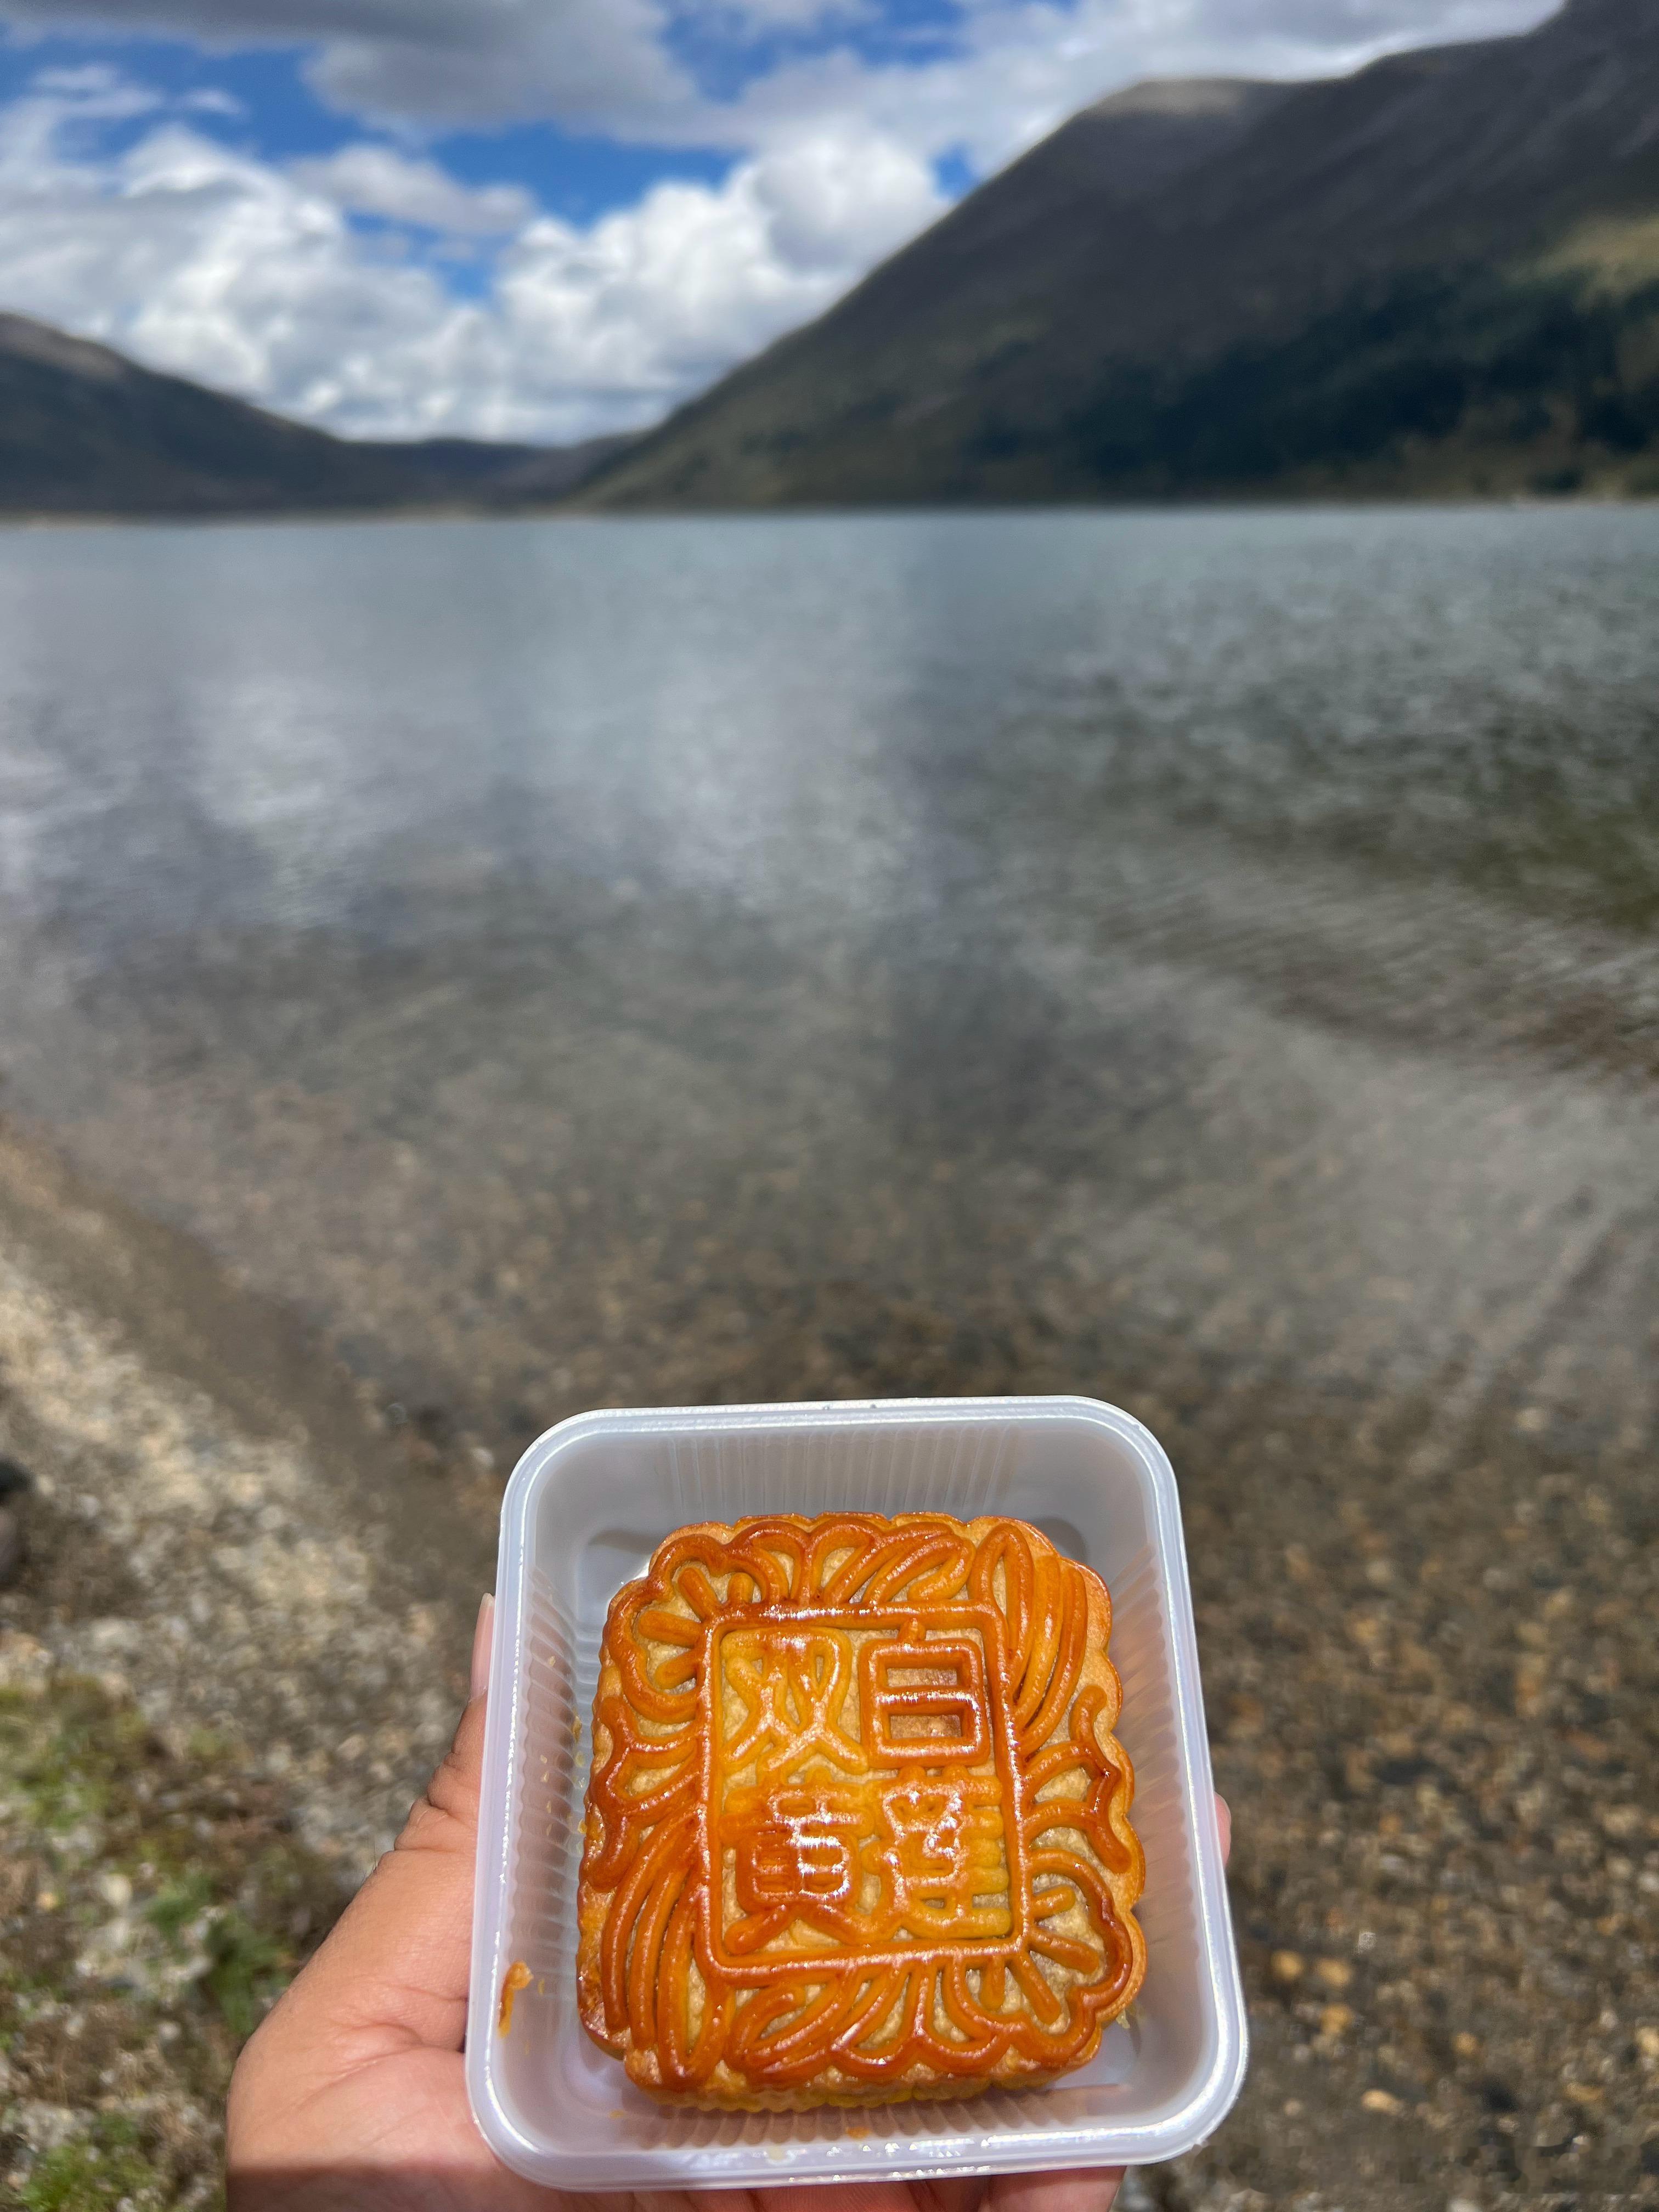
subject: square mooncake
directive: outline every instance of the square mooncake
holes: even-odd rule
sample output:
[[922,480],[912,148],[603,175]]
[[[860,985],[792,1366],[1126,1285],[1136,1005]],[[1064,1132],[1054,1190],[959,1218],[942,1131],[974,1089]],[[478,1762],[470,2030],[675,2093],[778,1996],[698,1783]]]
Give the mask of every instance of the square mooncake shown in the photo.
[[1111,1604],[1101,1580],[1018,1520],[848,1514],[702,1524],[678,1531],[611,1602],[602,1646],[580,1892],[579,2001],[585,2027],[643,2088],[672,2101],[749,2109],[875,2103],[1038,2085],[1085,2063],[1141,1984],[1146,1947],[1133,1910],[1143,1887],[1144,1856],[1129,1820],[1133,1773],[1115,1735],[1121,1692],[1108,1653]]

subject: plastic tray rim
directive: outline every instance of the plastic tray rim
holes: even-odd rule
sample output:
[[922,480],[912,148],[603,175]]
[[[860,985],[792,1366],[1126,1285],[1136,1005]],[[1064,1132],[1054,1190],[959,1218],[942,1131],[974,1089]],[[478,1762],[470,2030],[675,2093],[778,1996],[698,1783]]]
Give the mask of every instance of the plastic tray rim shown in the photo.
[[[1193,2151],[1217,2130],[1243,2090],[1249,2044],[1217,1824],[1196,1797],[1212,1788],[1200,1690],[1195,1626],[1176,1482],[1170,1460],[1151,1429],[1121,1408],[1079,1394],[1030,1396],[837,1400],[687,1407],[602,1408],[570,1417],[536,1437],[519,1460],[502,1498],[477,1852],[469,2018],[485,2030],[467,2034],[465,2075],[474,2118],[489,2148],[514,2172],[549,2186],[612,2191],[650,2185],[708,2188],[757,2183],[821,2185],[861,2179],[899,2180],[1160,2162]],[[873,2134],[811,2144],[647,2149],[625,2145],[601,2154],[562,2153],[521,2130],[498,2092],[492,2066],[495,1996],[503,1972],[501,1914],[519,1758],[516,1723],[524,1687],[526,1535],[544,1483],[572,1444],[604,1433],[760,1433],[799,1423],[845,1427],[946,1421],[1087,1421],[1130,1444],[1151,1482],[1176,1674],[1173,1711],[1196,1860],[1198,1903],[1215,1998],[1215,2048],[1210,2068],[1172,2110],[1105,2130],[1036,2125],[995,2135],[936,2133],[882,2142]]]

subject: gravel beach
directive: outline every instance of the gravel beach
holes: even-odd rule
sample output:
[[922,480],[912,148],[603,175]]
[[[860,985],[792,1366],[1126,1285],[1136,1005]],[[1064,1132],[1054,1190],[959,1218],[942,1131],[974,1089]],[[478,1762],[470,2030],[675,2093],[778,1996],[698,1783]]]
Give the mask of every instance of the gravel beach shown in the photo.
[[413,1473],[319,1358],[307,1391],[284,1331],[210,1276],[173,1241],[91,1200],[53,1161],[0,1136],[0,1456],[29,1483],[9,1498],[27,1549],[0,1595],[0,2202],[37,2212],[142,2211],[218,2202],[222,2101],[234,2050],[396,1832],[446,1744],[461,1700],[472,1614],[491,1574],[493,1493],[474,1497],[460,1468]]

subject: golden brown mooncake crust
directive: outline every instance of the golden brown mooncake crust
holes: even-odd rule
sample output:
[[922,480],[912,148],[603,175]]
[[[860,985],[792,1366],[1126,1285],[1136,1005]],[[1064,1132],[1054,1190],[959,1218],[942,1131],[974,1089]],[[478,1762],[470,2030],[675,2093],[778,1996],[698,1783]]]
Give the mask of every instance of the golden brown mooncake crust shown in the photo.
[[1146,1948],[1133,1909],[1144,1885],[1144,1854],[1128,1820],[1133,1773],[1114,1735],[1121,1691],[1107,1652],[1112,1608],[1104,1584],[1027,1524],[1009,1519],[842,1514],[699,1524],[674,1534],[611,1603],[602,1647],[580,1887],[579,2000],[584,2026],[643,2088],[675,2101],[746,2108],[881,2102],[1038,2084],[1085,2063],[1140,1986]]

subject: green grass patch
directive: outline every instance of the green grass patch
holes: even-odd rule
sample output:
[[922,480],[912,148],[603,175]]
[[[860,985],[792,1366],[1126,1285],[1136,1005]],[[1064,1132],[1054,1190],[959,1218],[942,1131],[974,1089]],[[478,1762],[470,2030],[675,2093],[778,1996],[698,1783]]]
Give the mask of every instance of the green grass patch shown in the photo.
[[50,2151],[39,2160],[22,2185],[19,2200],[25,2212],[113,2212],[123,2205],[133,2212],[161,2212],[169,2203],[169,2177],[153,2164],[139,2147],[138,2131],[131,2123],[118,2118],[100,2118],[88,2136]]
[[[0,2111],[0,2173],[21,2176],[0,2198],[28,2212],[98,2212],[125,2204],[133,2211],[216,2201],[222,2099],[238,2049],[338,1912],[346,1894],[338,1873],[292,1835],[281,1797],[222,1738],[198,1730],[180,1754],[160,1741],[134,1707],[86,1680],[58,1678],[40,1692],[0,1692],[0,2042],[9,2075]],[[30,2104],[70,2107],[80,2122],[70,2142],[32,2152],[20,2115]]]

